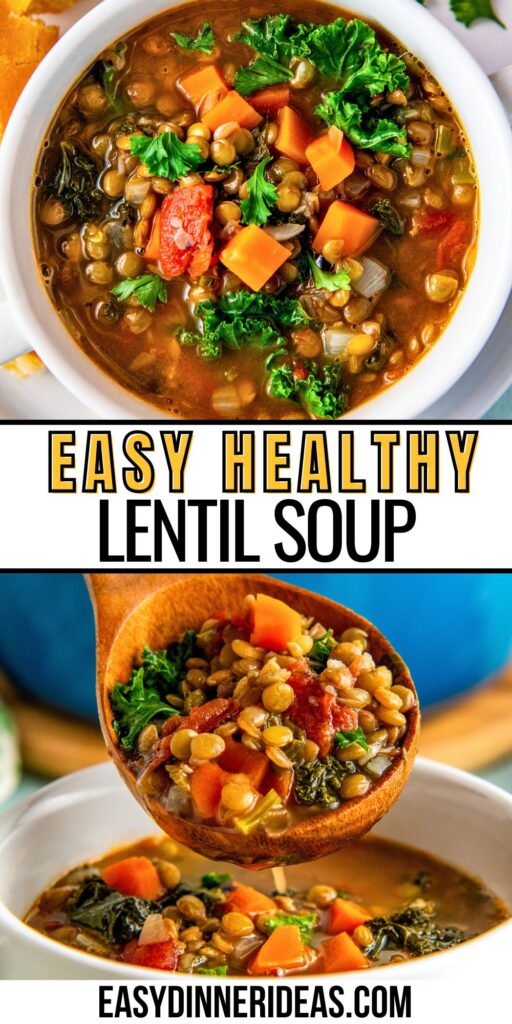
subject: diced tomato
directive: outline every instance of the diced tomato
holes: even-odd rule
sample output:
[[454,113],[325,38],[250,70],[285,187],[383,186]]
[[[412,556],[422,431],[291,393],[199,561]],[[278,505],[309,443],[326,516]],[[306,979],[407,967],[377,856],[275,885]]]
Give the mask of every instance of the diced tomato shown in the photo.
[[161,209],[160,228],[160,261],[164,274],[168,277],[178,276],[188,271],[191,277],[197,277],[208,269],[212,260],[213,245],[210,229],[213,217],[213,189],[211,185],[199,184],[188,188],[179,188],[164,199]]
[[358,722],[358,714],[357,710],[341,704],[335,703],[332,708],[332,714],[333,724],[336,731],[353,731],[357,728]]
[[421,214],[419,225],[421,234],[425,237],[433,237],[441,234],[451,226],[455,217],[454,213],[448,210],[439,210],[431,209]]
[[270,767],[270,762],[264,753],[252,750],[228,736],[225,741],[225,749],[218,759],[218,764],[226,773],[243,774],[249,779],[252,787],[260,793],[264,793],[263,784]]
[[122,952],[122,957],[125,962],[139,966],[162,970],[173,971],[177,968],[179,956],[177,945],[174,939],[140,946],[135,938],[125,946]]
[[469,221],[463,218],[458,218],[452,225],[445,236],[439,244],[437,252],[436,266],[437,270],[443,270],[448,268],[457,269],[457,265],[461,262],[470,239],[471,229],[471,225]]
[[308,376],[308,371],[304,365],[304,364],[298,361],[294,361],[292,370],[293,376],[296,380],[306,380]]
[[176,716],[167,720],[163,727],[162,731],[165,735],[178,729],[185,728],[193,729],[199,733],[213,731],[225,721],[234,716],[239,711],[239,706],[236,700],[223,698],[216,698],[201,705],[193,708],[186,717]]
[[320,757],[324,757],[331,752],[335,731],[340,730],[352,730],[357,727],[358,719],[357,711],[338,703],[335,692],[324,691],[317,678],[309,673],[306,662],[298,661],[292,671],[288,681],[295,691],[295,701],[287,711],[287,715],[294,724],[305,731],[308,738],[318,744]]

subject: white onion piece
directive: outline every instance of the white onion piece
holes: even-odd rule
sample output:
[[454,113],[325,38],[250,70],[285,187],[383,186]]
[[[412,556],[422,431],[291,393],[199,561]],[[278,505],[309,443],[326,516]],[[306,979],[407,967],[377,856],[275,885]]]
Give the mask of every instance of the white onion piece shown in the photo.
[[412,150],[410,159],[413,166],[419,168],[426,168],[430,166],[432,162],[432,151],[426,147],[415,146]]
[[254,934],[241,937],[237,939],[233,942],[233,958],[241,965],[243,965],[262,943],[262,934]]
[[126,181],[125,192],[125,198],[127,202],[136,205],[142,205],[142,204],[149,193],[151,184],[149,179],[142,179],[135,176]]
[[342,327],[338,328],[334,327],[323,329],[322,335],[325,355],[332,357],[338,356],[344,352],[348,343],[354,335],[353,331]]
[[366,771],[372,776],[376,778],[380,777],[388,768],[391,764],[392,758],[382,755],[378,755],[366,764]]
[[266,233],[278,241],[282,241],[289,240],[296,237],[306,229],[304,224],[289,223],[291,224],[282,224],[268,227],[265,229]]
[[145,921],[138,940],[139,945],[147,945],[167,941],[169,937],[169,932],[167,927],[161,914],[155,913],[149,915]]
[[400,205],[412,209],[418,209],[421,204],[421,195],[418,193],[412,193],[402,197],[400,200]]
[[212,396],[211,403],[213,408],[221,417],[228,418],[239,415],[241,410],[241,405],[239,395],[237,390],[233,384],[226,384],[216,389]]
[[390,270],[379,261],[373,258],[363,256],[358,259],[363,267],[363,274],[358,280],[352,282],[352,288],[360,295],[368,299],[374,298],[382,293],[389,285],[391,278]]

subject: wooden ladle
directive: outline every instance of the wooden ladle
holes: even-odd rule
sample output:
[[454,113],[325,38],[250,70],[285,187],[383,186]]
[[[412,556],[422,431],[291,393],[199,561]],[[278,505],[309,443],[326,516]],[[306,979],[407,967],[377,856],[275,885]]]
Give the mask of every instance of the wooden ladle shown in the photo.
[[372,624],[338,603],[295,586],[258,574],[199,574],[187,575],[135,574],[91,574],[88,581],[95,609],[97,636],[97,695],[101,725],[108,750],[123,778],[135,796],[161,828],[171,837],[208,857],[261,867],[307,861],[331,853],[366,833],[386,812],[397,798],[410,772],[416,751],[419,725],[418,704],[409,711],[407,732],[402,741],[402,756],[396,758],[381,778],[374,782],[367,794],[343,803],[336,810],[306,814],[279,835],[269,835],[261,830],[249,836],[178,817],[165,808],[157,798],[140,792],[120,750],[112,724],[110,694],[116,683],[128,680],[134,663],[139,658],[144,644],[160,650],[179,638],[186,629],[199,627],[217,609],[240,611],[246,594],[262,592],[283,600],[338,634],[351,625],[368,631],[372,653],[377,663],[383,659],[393,667],[395,682],[415,691],[408,669],[386,639]]

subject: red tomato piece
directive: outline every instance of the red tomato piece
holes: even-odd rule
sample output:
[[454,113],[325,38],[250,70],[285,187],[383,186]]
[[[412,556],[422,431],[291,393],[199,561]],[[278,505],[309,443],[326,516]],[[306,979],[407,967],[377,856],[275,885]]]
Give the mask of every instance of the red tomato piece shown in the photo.
[[140,946],[135,938],[125,946],[122,952],[122,957],[124,961],[138,966],[169,971],[176,970],[179,958],[177,947],[174,939]]
[[323,690],[316,677],[305,671],[305,663],[298,662],[288,681],[295,691],[295,700],[287,712],[289,718],[297,726],[305,731],[308,738],[318,744],[320,757],[325,757],[331,752],[335,731],[352,731],[357,727],[358,721],[357,711],[338,703],[335,693]]
[[188,188],[179,188],[164,199],[161,209],[160,230],[160,261],[164,274],[168,277],[178,276],[188,271],[191,277],[197,277],[208,269],[212,260],[213,245],[210,229],[213,216],[213,189],[211,185],[199,184]]
[[358,713],[356,709],[350,708],[344,705],[336,703],[333,707],[332,712],[333,724],[336,731],[354,731],[358,725]]
[[422,213],[420,220],[420,232],[425,237],[433,237],[442,233],[450,227],[453,223],[455,215],[450,210],[436,210],[432,209]]
[[460,217],[452,225],[438,246],[436,264],[437,270],[443,270],[449,268],[456,269],[463,257],[470,239],[471,225],[469,221]]

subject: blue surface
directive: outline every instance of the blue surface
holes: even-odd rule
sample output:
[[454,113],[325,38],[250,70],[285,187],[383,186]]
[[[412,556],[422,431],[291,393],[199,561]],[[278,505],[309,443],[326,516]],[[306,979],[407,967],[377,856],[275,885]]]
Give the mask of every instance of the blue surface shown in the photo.
[[[409,665],[424,704],[464,691],[502,665],[512,652],[512,575],[484,574],[411,574],[305,573],[279,576],[346,604],[372,620],[387,636]],[[93,614],[84,581],[79,574],[8,574],[0,574],[0,663],[11,677],[30,693],[58,706],[91,718],[96,718],[94,685],[95,657]]]

